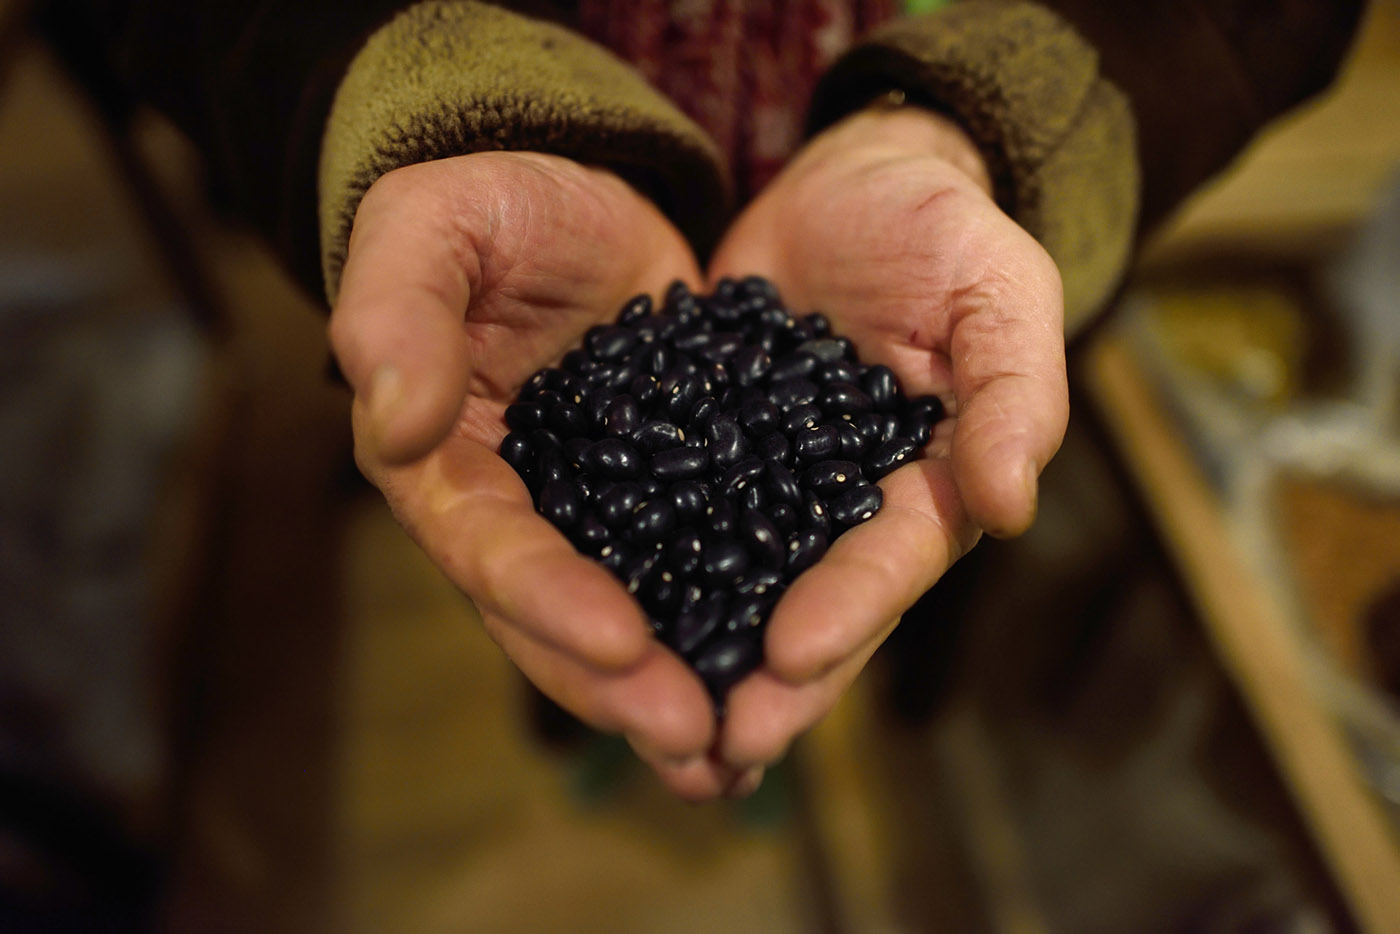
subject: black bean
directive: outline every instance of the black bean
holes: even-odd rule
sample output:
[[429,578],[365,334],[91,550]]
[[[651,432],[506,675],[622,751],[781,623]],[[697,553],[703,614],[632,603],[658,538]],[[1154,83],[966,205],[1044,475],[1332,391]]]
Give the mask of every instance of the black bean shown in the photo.
[[581,504],[578,492],[569,479],[557,478],[544,483],[540,493],[538,507],[540,514],[557,527],[567,532],[579,519]]
[[819,392],[817,384],[803,377],[795,377],[770,384],[768,396],[783,412],[789,412],[795,407],[812,403],[818,398]]
[[872,446],[881,443],[881,436],[884,423],[883,413],[868,412],[856,416],[850,421],[859,431],[868,444]]
[[625,357],[638,342],[638,332],[633,328],[617,326],[595,326],[586,333],[584,344],[589,354],[595,359],[601,361],[616,361]]
[[771,496],[772,501],[776,503],[784,503],[795,507],[801,503],[801,491],[795,475],[785,466],[778,462],[768,461],[765,466],[765,485]]
[[723,630],[727,632],[738,632],[756,630],[765,622],[773,601],[773,597],[762,594],[753,593],[740,595],[730,604],[722,625]]
[[685,524],[697,522],[704,514],[706,499],[703,487],[695,481],[682,481],[671,485],[670,492],[672,502],[677,514],[678,521]]
[[813,334],[817,337],[824,337],[831,333],[831,325],[828,317],[820,312],[811,312],[803,317],[802,321],[809,326]]
[[676,528],[676,516],[674,507],[667,496],[643,501],[634,508],[628,533],[635,543],[653,543],[661,540]]
[[738,418],[740,424],[750,438],[759,438],[777,429],[780,421],[780,413],[778,407],[772,402],[766,399],[760,399],[749,403],[740,410]]
[[792,408],[786,413],[781,427],[783,432],[790,436],[794,436],[821,423],[822,411],[817,405],[809,403]]
[[642,454],[650,455],[681,446],[685,441],[685,434],[677,425],[663,421],[652,421],[641,426],[632,434],[631,441]]
[[612,533],[593,512],[588,512],[583,515],[572,531],[572,540],[581,552],[595,556],[612,540]]
[[772,382],[776,383],[796,378],[807,377],[814,373],[819,366],[819,362],[816,357],[808,353],[799,351],[784,356],[774,361],[769,371],[769,377]]
[[669,344],[653,341],[639,355],[641,370],[642,375],[658,378],[668,371],[674,363],[675,351]]
[[772,282],[752,276],[719,281],[713,294],[698,297],[679,281],[670,284],[659,314],[648,296],[638,295],[623,306],[613,324],[591,328],[558,366],[532,375],[505,414],[509,432],[499,449],[535,497],[536,507],[584,553],[594,556],[625,583],[645,608],[654,631],[687,658],[710,690],[721,717],[728,686],[763,660],[761,631],[788,581],[820,558],[835,535],[869,517],[882,505],[881,491],[870,483],[915,456],[944,412],[936,397],[905,400],[889,367],[861,365],[848,338],[832,334],[830,322],[818,312],[796,319],[784,309]]
[[695,357],[707,361],[712,362],[726,361],[730,360],[743,344],[742,336],[734,333],[711,333],[706,336],[710,339],[694,350]]
[[768,496],[763,485],[756,483],[750,483],[743,488],[738,497],[736,504],[740,510],[749,509],[764,511],[768,505]]
[[882,411],[890,409],[897,402],[898,386],[894,373],[888,366],[877,364],[869,367],[860,378],[860,386],[871,399],[876,410]]
[[598,555],[600,562],[617,577],[622,577],[624,568],[635,557],[635,552],[624,543],[616,541],[610,541],[602,547]]
[[726,499],[719,499],[710,503],[706,508],[706,525],[714,533],[719,536],[729,535],[734,532],[736,519],[734,509]]
[[860,367],[851,361],[841,360],[831,363],[825,364],[818,370],[815,378],[818,383],[825,384],[836,382],[856,383],[860,377]]
[[650,334],[655,341],[669,341],[689,323],[676,314],[668,314],[655,315],[638,323],[639,333],[643,335]]
[[[810,354],[823,364],[835,362],[844,358],[846,354],[847,346],[842,344],[839,339],[826,337],[817,337],[802,344],[798,347],[799,351]],[[805,320],[811,321],[810,317]]]
[[753,344],[744,347],[737,351],[730,362],[730,368],[734,382],[741,386],[749,386],[760,382],[768,372],[772,364],[771,358],[761,345]]
[[537,456],[534,448],[524,434],[517,432],[511,432],[504,437],[499,450],[500,455],[521,477],[526,477],[532,473]]
[[940,398],[932,395],[911,398],[905,405],[905,414],[916,414],[931,426],[935,424],[945,416],[945,408]]
[[539,428],[530,430],[527,436],[531,446],[535,451],[554,450],[562,449],[563,442],[557,434],[547,428]]
[[653,474],[657,479],[668,482],[699,477],[705,473],[710,463],[710,456],[707,448],[682,446],[657,453],[651,459],[650,465]]
[[619,576],[625,583],[629,593],[638,594],[653,575],[658,573],[658,567],[660,563],[659,553],[654,550],[645,548],[640,551],[634,553],[622,563]]
[[831,521],[829,511],[824,500],[812,491],[806,491],[803,498],[803,502],[798,515],[800,526],[805,529],[818,529],[825,533],[829,534],[831,530]]
[[739,525],[741,539],[755,558],[761,563],[770,567],[781,567],[784,561],[783,542],[772,522],[758,509],[750,508],[741,512]]
[[621,530],[630,524],[633,511],[642,500],[644,493],[637,483],[618,483],[601,494],[597,499],[597,512],[602,523],[611,529]]
[[717,592],[711,594],[680,614],[670,632],[668,642],[681,656],[690,657],[719,629],[726,613],[727,599],[725,594]]
[[827,533],[818,527],[795,532],[788,540],[787,569],[793,575],[799,574],[814,565],[825,553],[828,547]]
[[559,366],[566,370],[579,375],[586,375],[598,366],[597,362],[592,359],[584,350],[576,348],[565,353],[560,362]]
[[828,460],[815,464],[804,471],[802,479],[803,486],[813,491],[823,498],[828,500],[833,496],[866,483],[859,465],[855,462],[840,460]]
[[619,325],[624,326],[632,325],[652,312],[653,305],[651,296],[647,294],[639,294],[624,304],[617,320]]
[[918,444],[910,438],[896,437],[874,449],[864,461],[865,472],[868,478],[873,481],[883,477],[912,458],[919,448]]
[[640,600],[644,608],[650,613],[670,619],[679,608],[682,602],[685,585],[670,570],[662,570],[651,576],[639,593]]
[[644,468],[642,456],[633,445],[621,439],[609,438],[594,443],[582,452],[581,465],[584,470],[591,474],[617,480],[632,479],[640,476]]
[[695,574],[701,562],[702,550],[701,538],[694,530],[686,529],[673,537],[667,547],[667,562],[669,567],[681,577],[688,578]]
[[505,411],[505,419],[507,426],[516,431],[526,431],[530,429],[544,427],[546,416],[545,406],[536,401],[529,402],[518,402],[508,406]]
[[569,398],[578,393],[584,385],[576,373],[554,369],[551,373],[546,388],[557,392],[563,397]]
[[720,490],[725,497],[736,497],[749,485],[758,481],[766,471],[765,462],[757,457],[748,457],[733,465],[724,472],[720,484]]
[[693,431],[702,431],[712,418],[723,410],[717,398],[710,395],[706,395],[697,400],[692,409],[684,427]]
[[759,568],[744,575],[733,587],[734,593],[764,595],[783,589],[784,573],[777,568]]
[[918,415],[905,415],[900,422],[900,434],[910,439],[919,447],[926,445],[932,436],[931,426]]
[[605,434],[611,437],[626,437],[635,432],[641,423],[641,411],[638,401],[631,395],[624,393],[612,398],[608,403],[603,416],[601,428]]
[[534,372],[525,382],[520,391],[520,398],[527,401],[536,399],[539,392],[548,388],[548,383],[552,376],[553,368],[544,368]]
[[775,431],[767,434],[758,439],[753,446],[753,450],[756,455],[765,460],[786,464],[792,461],[792,445],[783,433]]
[[701,580],[711,587],[728,587],[746,571],[749,565],[748,552],[737,540],[726,538],[704,543],[700,570]]
[[672,281],[668,286],[663,297],[663,310],[668,313],[674,313],[681,304],[694,301],[695,297],[689,287],[684,281],[678,279]]
[[742,299],[762,299],[765,305],[778,306],[782,305],[780,294],[775,284],[765,277],[754,275],[747,275],[739,280],[736,286],[736,295]]
[[591,446],[593,442],[585,437],[569,439],[563,446],[562,450],[566,462],[576,469],[582,471],[581,461],[584,456],[584,451]]
[[900,417],[893,413],[884,413],[878,416],[881,421],[881,428],[879,438],[881,444],[889,441],[898,436],[900,429]]
[[595,360],[595,368],[590,371],[585,378],[588,385],[593,390],[610,387],[619,375],[625,368],[622,364],[598,364]]
[[850,489],[829,501],[831,515],[833,520],[843,526],[853,526],[874,516],[880,510],[883,500],[881,487],[871,484]]
[[641,362],[636,359],[631,359],[620,365],[602,387],[594,388],[595,393],[599,388],[605,388],[615,393],[619,393],[627,391],[638,376],[642,375],[642,369]]
[[835,428],[829,425],[820,425],[798,433],[794,438],[794,451],[796,463],[800,466],[804,466],[828,459],[838,451],[840,446],[839,436]]
[[551,481],[569,479],[572,473],[561,450],[549,449],[541,452],[535,466],[534,485],[541,489]]
[[739,462],[747,455],[749,448],[749,441],[736,421],[727,415],[722,414],[712,417],[705,429],[705,435],[708,440],[712,463],[721,470],[726,470]]
[[685,610],[698,605],[705,596],[705,591],[703,587],[692,580],[686,583],[682,591],[680,609]]
[[716,640],[705,647],[694,659],[693,667],[716,701],[720,702],[730,688],[761,663],[762,652],[760,642],[748,633],[735,633]]
[[587,423],[590,429],[590,434],[601,435],[608,406],[616,395],[611,390],[604,388],[597,388],[590,393],[583,404],[583,408]]
[[763,325],[756,328],[750,333],[746,334],[746,339],[753,345],[761,349],[771,362],[772,354],[776,352],[779,345],[778,329],[770,325]]
[[841,458],[848,460],[860,460],[871,446],[852,421],[839,419],[833,424],[838,434]]
[[873,408],[873,403],[869,396],[858,387],[848,382],[837,381],[827,384],[821,392],[818,403],[824,412],[830,415],[854,415],[869,411]]
[[768,515],[777,530],[784,535],[788,535],[797,528],[797,507],[781,502],[769,504]]
[[[663,402],[669,421],[676,423],[685,422],[694,404],[704,393],[701,377],[697,374],[686,374],[668,393],[663,392]],[[663,380],[663,391],[666,384]]]

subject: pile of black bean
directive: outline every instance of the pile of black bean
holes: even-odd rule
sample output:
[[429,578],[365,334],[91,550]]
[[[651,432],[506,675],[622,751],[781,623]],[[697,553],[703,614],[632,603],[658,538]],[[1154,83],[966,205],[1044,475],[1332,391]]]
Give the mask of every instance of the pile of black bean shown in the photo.
[[850,340],[834,334],[822,313],[793,318],[770,281],[754,276],[721,280],[711,295],[694,294],[681,282],[672,283],[659,310],[646,294],[626,302],[614,325],[594,326],[558,366],[534,373],[505,415],[509,429],[499,453],[524,479],[540,511],[582,551],[607,566],[645,608],[657,635],[694,666],[721,710],[727,689],[762,662],[763,626],[788,583],[821,558],[836,535],[872,517],[883,505],[878,479],[919,454],[944,410],[937,397],[905,398],[888,366],[859,364]]

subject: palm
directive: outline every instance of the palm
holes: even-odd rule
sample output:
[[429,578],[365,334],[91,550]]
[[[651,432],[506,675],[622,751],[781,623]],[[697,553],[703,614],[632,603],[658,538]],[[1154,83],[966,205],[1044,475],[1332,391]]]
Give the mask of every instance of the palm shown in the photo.
[[[654,641],[639,608],[606,570],[577,554],[567,540],[534,511],[526,486],[495,452],[505,432],[503,411],[533,370],[555,363],[591,326],[612,316],[628,297],[678,279],[699,282],[697,266],[683,239],[650,203],[614,176],[560,158],[530,153],[490,153],[416,165],[387,175],[369,191],[359,210],[330,332],[339,358],[357,392],[354,413],[357,459],[417,543],[477,605],[488,631],[530,679],[565,706],[600,728],[623,731],[652,762],[700,755],[714,738],[713,714],[699,681]],[[680,793],[713,794],[728,779],[717,766],[657,767]]]
[[862,360],[890,365],[910,395],[937,394],[951,415],[936,429],[929,456],[884,478],[885,507],[875,519],[837,540],[825,559],[795,583],[772,616],[765,667],[736,689],[720,744],[725,757],[733,762],[768,761],[834,703],[902,613],[974,542],[982,528],[1013,535],[1029,523],[1034,506],[1034,472],[1050,457],[1064,429],[1065,396],[1058,274],[1042,249],[994,205],[984,190],[952,163],[921,150],[868,142],[862,126],[850,132],[839,127],[814,142],[737,220],[716,254],[711,275],[761,273],[776,280],[790,308],[822,310],[860,349]]

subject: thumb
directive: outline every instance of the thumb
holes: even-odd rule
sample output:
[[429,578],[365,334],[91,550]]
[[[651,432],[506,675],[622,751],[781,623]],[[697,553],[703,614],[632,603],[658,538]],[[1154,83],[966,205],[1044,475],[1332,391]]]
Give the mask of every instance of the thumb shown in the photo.
[[364,413],[368,436],[359,440],[372,446],[377,459],[387,464],[404,464],[425,455],[441,442],[457,419],[468,391],[470,374],[469,345],[463,322],[471,291],[468,267],[477,264],[474,251],[464,258],[460,230],[452,231],[430,210],[422,210],[422,198],[405,197],[370,189],[357,212],[339,292],[329,325],[330,343]]

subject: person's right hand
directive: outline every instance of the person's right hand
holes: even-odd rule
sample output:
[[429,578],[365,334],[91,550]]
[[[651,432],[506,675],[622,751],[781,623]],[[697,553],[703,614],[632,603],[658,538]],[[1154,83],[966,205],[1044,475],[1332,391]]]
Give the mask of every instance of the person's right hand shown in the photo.
[[744,782],[745,777],[705,757],[717,731],[712,705],[699,679],[654,637],[640,608],[606,569],[576,551],[564,536],[535,512],[526,485],[496,453],[506,430],[502,412],[534,370],[555,364],[589,327],[612,318],[626,299],[680,278],[695,286],[702,278],[685,240],[651,203],[612,173],[541,153],[480,153],[409,166],[386,174],[371,187],[358,208],[329,332],[335,354],[356,395],[352,412],[357,462],[417,544],[479,608],[486,630],[529,679],[562,706],[602,730],[622,733],[676,793],[690,798],[708,798]]

